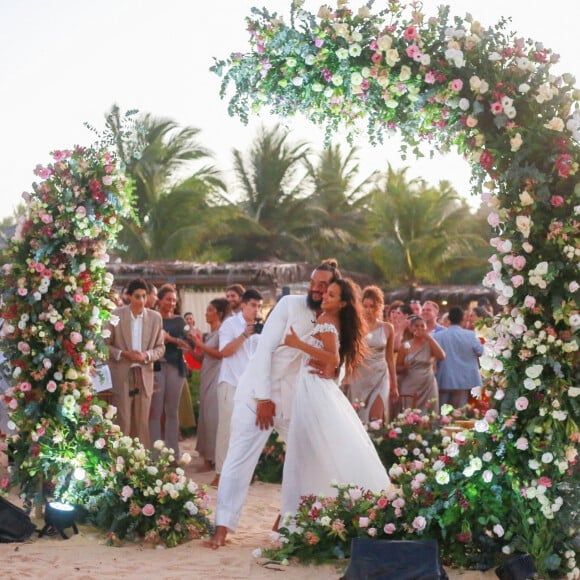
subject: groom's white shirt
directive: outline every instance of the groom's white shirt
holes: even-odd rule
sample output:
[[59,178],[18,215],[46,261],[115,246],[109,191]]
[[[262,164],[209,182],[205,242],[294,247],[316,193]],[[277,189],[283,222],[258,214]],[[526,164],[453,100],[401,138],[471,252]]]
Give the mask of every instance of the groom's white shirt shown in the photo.
[[303,354],[300,350],[283,345],[285,337],[290,331],[290,326],[303,339],[312,331],[316,322],[316,313],[307,307],[307,296],[289,295],[282,298],[275,306],[265,324],[257,349],[239,380],[236,396],[236,400],[254,404],[258,399],[270,399],[276,404],[276,418],[286,423],[290,420],[294,392]]

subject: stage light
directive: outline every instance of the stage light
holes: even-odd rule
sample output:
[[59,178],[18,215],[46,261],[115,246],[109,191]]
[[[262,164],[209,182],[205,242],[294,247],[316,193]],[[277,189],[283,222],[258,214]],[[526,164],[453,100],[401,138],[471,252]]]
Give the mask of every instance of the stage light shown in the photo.
[[64,530],[71,527],[74,533],[78,535],[78,529],[75,522],[76,513],[74,505],[54,501],[46,504],[45,509],[45,525],[39,533],[39,537],[51,532],[58,532],[63,539],[69,539]]
[[529,580],[536,578],[537,572],[532,556],[527,553],[523,553],[514,556],[505,562],[495,570],[496,574],[500,580]]

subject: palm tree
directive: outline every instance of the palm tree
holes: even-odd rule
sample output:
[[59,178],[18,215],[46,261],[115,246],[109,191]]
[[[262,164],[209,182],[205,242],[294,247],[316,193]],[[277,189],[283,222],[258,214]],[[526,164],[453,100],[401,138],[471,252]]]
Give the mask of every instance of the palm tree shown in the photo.
[[308,182],[303,162],[309,150],[305,143],[289,144],[289,133],[278,125],[270,129],[262,127],[255,140],[247,158],[237,149],[233,149],[234,167],[241,189],[241,200],[237,204],[238,212],[236,218],[221,227],[229,227],[229,232],[222,242],[231,247],[233,260],[266,260],[270,259],[297,260],[305,259],[307,252],[304,236],[308,229],[307,199],[305,195]]
[[319,154],[316,165],[307,160],[308,173],[314,185],[314,192],[309,199],[308,209],[312,224],[312,229],[308,235],[308,246],[311,252],[311,257],[316,259],[323,255],[341,255],[341,262],[345,268],[353,267],[357,264],[348,264],[348,256],[354,257],[368,233],[366,226],[369,199],[368,188],[374,174],[360,181],[357,148],[350,148],[344,157],[339,144],[325,149]]
[[120,245],[126,249],[120,253],[126,259],[136,261],[159,259],[202,259],[211,253],[211,233],[219,222],[221,210],[213,211],[213,207],[220,200],[224,185],[216,168],[207,164],[194,171],[192,164],[211,159],[211,153],[198,143],[199,129],[191,127],[181,127],[174,121],[145,114],[131,128],[124,125],[118,107],[114,106],[107,117],[107,125],[114,137],[118,152],[135,184],[134,189],[136,221],[126,221],[119,239]]
[[481,264],[481,258],[473,251],[486,245],[486,239],[478,233],[472,233],[473,218],[466,203],[460,200],[448,181],[442,181],[437,188],[428,187],[422,179],[406,180],[407,167],[397,171],[390,167],[373,193],[371,217],[369,223],[374,239],[371,249],[373,259],[390,285],[403,284],[411,286],[421,283],[442,283],[448,281],[454,273]]

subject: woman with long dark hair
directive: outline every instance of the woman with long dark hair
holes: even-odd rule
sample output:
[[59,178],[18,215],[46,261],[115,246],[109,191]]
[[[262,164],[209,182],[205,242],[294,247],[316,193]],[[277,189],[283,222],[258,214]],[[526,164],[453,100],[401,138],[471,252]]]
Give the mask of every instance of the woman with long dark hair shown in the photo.
[[[183,357],[183,351],[192,347],[186,340],[186,323],[183,317],[175,313],[177,302],[177,293],[175,287],[170,284],[165,284],[158,290],[158,310],[162,317],[163,323],[165,346],[165,355],[159,360],[155,370],[155,384],[151,407],[149,426],[151,441],[163,439],[167,447],[173,449],[177,461],[180,457],[179,448],[179,404],[186,373],[186,367]],[[165,418],[164,433],[162,432],[161,421],[164,412]]]
[[352,372],[364,358],[366,350],[365,340],[366,330],[362,316],[358,287],[349,279],[338,279],[330,284],[322,300],[322,311],[310,336],[304,341],[292,330],[286,337],[285,345],[301,350],[305,353],[295,395],[288,437],[282,489],[282,514],[295,513],[299,507],[300,497],[315,494],[336,495],[336,489],[330,485],[334,481],[353,484],[377,492],[390,486],[389,478],[367,433],[353,407],[340,390],[336,381],[312,373],[308,361],[312,359],[337,368],[344,363],[347,372]]

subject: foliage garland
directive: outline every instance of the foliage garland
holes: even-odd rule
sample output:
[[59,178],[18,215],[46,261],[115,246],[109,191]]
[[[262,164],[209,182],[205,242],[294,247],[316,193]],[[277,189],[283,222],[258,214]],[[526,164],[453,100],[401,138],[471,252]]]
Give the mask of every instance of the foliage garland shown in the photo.
[[289,25],[282,17],[254,7],[247,20],[251,50],[217,61],[211,70],[223,76],[221,97],[234,85],[228,111],[246,121],[250,113],[266,108],[283,117],[300,113],[327,128],[327,137],[343,124],[352,132],[361,131],[363,119],[371,142],[381,141],[384,135],[397,130],[417,156],[425,149],[461,152],[472,166],[474,188],[493,209],[488,220],[498,234],[490,242],[495,251],[490,260],[492,269],[483,282],[496,290],[503,311],[495,320],[494,333],[481,363],[491,376],[486,390],[494,404],[481,427],[494,451],[494,460],[513,472],[512,502],[521,506],[520,517],[513,520],[505,536],[504,553],[523,548],[533,554],[540,572],[580,577],[574,553],[578,548],[578,512],[562,509],[564,495],[578,487],[579,401],[579,337],[578,274],[580,214],[580,121],[579,94],[571,74],[554,75],[550,69],[559,57],[539,43],[525,40],[508,31],[505,21],[486,29],[471,16],[450,18],[448,7],[441,7],[437,16],[427,17],[416,2],[408,6],[392,0],[385,9],[372,14],[372,1],[353,12],[344,0],[338,0],[336,9],[324,4],[316,15],[302,9],[303,1],[292,2]]

